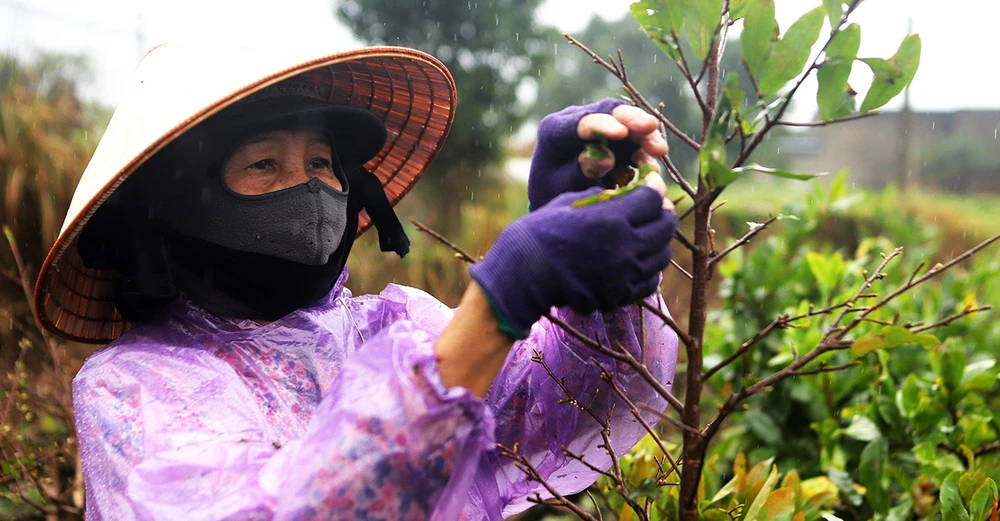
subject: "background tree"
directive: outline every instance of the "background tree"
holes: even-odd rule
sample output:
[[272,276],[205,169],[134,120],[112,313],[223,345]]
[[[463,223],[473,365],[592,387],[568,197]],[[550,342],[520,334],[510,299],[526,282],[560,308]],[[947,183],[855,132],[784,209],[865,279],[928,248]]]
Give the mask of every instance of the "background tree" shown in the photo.
[[337,13],[361,39],[370,44],[404,45],[427,51],[442,61],[454,75],[458,90],[458,109],[452,132],[437,158],[421,183],[422,189],[416,192],[436,212],[430,216],[438,229],[453,234],[460,232],[461,204],[472,199],[474,191],[488,187],[496,174],[489,168],[496,165],[503,156],[506,139],[519,128],[528,116],[528,110],[518,99],[519,90],[531,84],[540,72],[548,67],[554,44],[560,41],[556,33],[537,24],[534,13],[541,0],[472,0],[468,2],[451,2],[439,0],[347,0],[339,6]]

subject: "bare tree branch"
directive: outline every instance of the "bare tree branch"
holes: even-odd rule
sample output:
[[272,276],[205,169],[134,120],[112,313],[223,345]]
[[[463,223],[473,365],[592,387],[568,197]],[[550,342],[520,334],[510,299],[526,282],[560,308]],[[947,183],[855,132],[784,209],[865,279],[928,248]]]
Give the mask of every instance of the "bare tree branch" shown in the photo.
[[777,220],[778,216],[772,216],[764,222],[756,225],[746,234],[724,250],[712,256],[709,260],[710,265],[718,262],[731,252],[745,244],[751,240],[768,226]]
[[451,249],[456,253],[456,257],[466,262],[471,263],[477,262],[477,259],[449,240],[437,232],[410,217],[409,220],[419,231],[426,233],[438,241]]
[[664,116],[655,109],[630,82],[619,73],[616,68],[573,37],[564,33],[564,36],[571,44],[576,46],[586,53],[597,63],[604,67],[615,75],[622,83],[625,88],[633,98],[649,112],[657,116],[661,123],[685,143],[696,151],[701,149],[701,145],[685,134]]

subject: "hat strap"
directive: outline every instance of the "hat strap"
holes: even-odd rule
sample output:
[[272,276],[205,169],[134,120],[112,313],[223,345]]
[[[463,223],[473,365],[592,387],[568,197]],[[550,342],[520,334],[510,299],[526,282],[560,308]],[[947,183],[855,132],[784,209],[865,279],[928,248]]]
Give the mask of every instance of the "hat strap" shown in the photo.
[[380,248],[383,252],[393,251],[403,258],[409,251],[410,242],[384,191],[383,186],[379,178],[362,167],[358,167],[348,174],[352,195],[359,197],[360,203],[367,212],[378,232]]

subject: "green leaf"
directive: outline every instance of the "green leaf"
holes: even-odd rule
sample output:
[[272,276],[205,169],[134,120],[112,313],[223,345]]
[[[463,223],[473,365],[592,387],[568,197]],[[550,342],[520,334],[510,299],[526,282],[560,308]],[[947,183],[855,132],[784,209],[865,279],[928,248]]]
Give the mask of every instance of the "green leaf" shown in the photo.
[[585,147],[586,158],[594,160],[599,160],[604,159],[610,157],[610,153],[606,148],[598,143],[587,143]]
[[858,358],[876,349],[888,349],[910,344],[919,344],[929,348],[938,345],[938,340],[931,334],[915,334],[901,326],[884,326],[879,330],[870,332],[856,339],[852,344],[850,352],[852,358]]
[[970,521],[970,515],[963,504],[959,489],[959,483],[960,473],[957,471],[952,471],[945,479],[941,485],[940,493],[940,497],[943,519],[951,521]]
[[775,9],[774,0],[746,0],[744,29],[741,35],[743,58],[752,76],[758,78],[762,67],[765,62],[773,44],[778,38],[778,26],[775,17]]
[[761,510],[766,502],[778,478],[777,466],[772,465],[770,474],[747,511],[743,519],[747,521],[757,521]]
[[736,20],[740,19],[744,17],[750,0],[730,0],[729,14],[730,20]]
[[820,287],[824,295],[828,296],[840,282],[846,270],[846,265],[842,256],[838,251],[830,255],[826,255],[811,251],[806,253],[806,260],[810,271],[813,275]]
[[751,432],[759,439],[769,445],[775,446],[782,442],[782,433],[781,429],[770,416],[763,412],[753,409],[744,413],[744,419]]
[[876,440],[882,437],[881,433],[877,426],[868,418],[864,416],[855,416],[852,421],[851,425],[844,431],[845,435],[854,439],[868,442]]
[[888,441],[880,436],[868,443],[861,452],[858,473],[859,483],[866,488],[865,495],[869,503],[876,512],[887,513],[890,503],[887,490],[883,487],[882,482],[889,454]]
[[998,491],[996,483],[993,479],[987,478],[980,487],[976,489],[968,502],[970,517],[972,521],[985,521],[989,519],[998,496]]
[[738,73],[734,71],[730,71],[726,73],[723,89],[724,94],[729,101],[732,108],[738,111],[742,110],[744,104],[747,96],[740,86],[740,77]]
[[874,74],[874,80],[862,104],[860,112],[866,113],[879,108],[883,106],[902,91],[912,80],[919,66],[921,47],[921,41],[918,34],[906,36],[893,57],[888,60],[871,58],[862,60],[871,68]]
[[816,43],[823,25],[825,11],[823,7],[818,7],[803,15],[790,27],[785,35],[777,42],[767,58],[761,69],[758,87],[762,95],[770,95],[776,93],[787,83],[801,74],[808,60],[812,50],[812,46]]
[[680,49],[677,37],[680,33],[683,26],[683,2],[675,1],[641,0],[630,4],[630,10],[633,17],[646,33],[660,48],[667,56],[676,61],[680,59]]
[[700,174],[706,181],[710,189],[722,188],[730,184],[738,178],[741,174],[725,165],[726,153],[724,145],[720,139],[710,139],[703,144],[702,148],[699,152],[699,162]]
[[[716,33],[720,27],[723,4],[723,0],[687,0],[684,10],[686,14],[684,21],[689,42],[695,55],[703,62],[712,48]],[[682,3],[676,0],[666,0],[668,4],[672,3],[677,4]]]
[[835,28],[839,27],[843,19],[844,12],[843,7],[843,0],[823,0],[823,5],[825,8],[830,21],[831,28]]
[[782,178],[798,180],[808,180],[827,175],[827,172],[813,173],[800,173],[767,167],[753,163],[733,170],[739,172],[754,171]]
[[857,24],[851,24],[835,34],[826,51],[826,56],[817,73],[819,85],[817,95],[817,101],[821,118],[825,121],[847,116],[853,113],[855,109],[856,92],[849,87],[848,80],[860,45],[861,31]]

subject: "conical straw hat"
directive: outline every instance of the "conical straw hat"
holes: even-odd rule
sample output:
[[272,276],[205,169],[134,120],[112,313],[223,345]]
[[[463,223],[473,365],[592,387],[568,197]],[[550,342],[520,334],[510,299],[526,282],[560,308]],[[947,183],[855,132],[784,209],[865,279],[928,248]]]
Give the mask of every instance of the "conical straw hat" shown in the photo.
[[[84,224],[123,180],[169,142],[213,114],[263,88],[304,72],[332,83],[329,101],[367,109],[385,122],[388,136],[385,146],[365,167],[380,178],[389,201],[396,205],[434,158],[451,127],[457,102],[454,80],[442,63],[426,53],[407,48],[375,47],[347,50],[307,48],[222,48],[189,44],[166,44],[153,48],[141,62],[124,101],[119,105],[75,192],[59,237],[42,265],[35,288],[34,309],[42,325],[64,338],[82,342],[106,343],[120,336],[130,326],[116,311],[113,297],[117,271],[86,269],[77,250],[77,238]],[[359,234],[369,227],[369,217],[363,212],[359,218]]]

